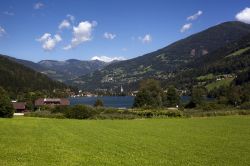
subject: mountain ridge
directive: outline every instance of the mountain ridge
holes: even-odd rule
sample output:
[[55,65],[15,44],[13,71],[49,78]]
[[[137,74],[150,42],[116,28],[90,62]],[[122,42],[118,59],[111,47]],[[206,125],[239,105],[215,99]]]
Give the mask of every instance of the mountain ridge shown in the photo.
[[113,89],[122,85],[127,86],[127,88],[133,90],[129,87],[134,87],[141,80],[147,78],[153,78],[161,80],[168,80],[173,77],[175,77],[175,73],[179,72],[180,67],[193,61],[198,58],[208,54],[228,44],[236,41],[240,39],[250,33],[250,25],[236,21],[230,21],[211,27],[196,34],[194,34],[188,37],[175,42],[163,48],[153,52],[138,57],[113,64],[111,64],[98,71],[82,76],[72,81],[70,81],[67,83],[75,85],[81,88],[89,90],[93,90],[97,88],[108,89]]
[[26,60],[18,59],[13,57],[5,56],[8,58],[34,70],[41,73],[45,74],[51,78],[58,81],[64,82],[64,81],[73,79],[78,77],[79,76],[87,74],[96,70],[99,70],[108,65],[112,63],[116,63],[118,61],[106,62],[98,60],[86,60],[70,59],[62,61],[54,60],[42,60],[36,63],[36,62]]

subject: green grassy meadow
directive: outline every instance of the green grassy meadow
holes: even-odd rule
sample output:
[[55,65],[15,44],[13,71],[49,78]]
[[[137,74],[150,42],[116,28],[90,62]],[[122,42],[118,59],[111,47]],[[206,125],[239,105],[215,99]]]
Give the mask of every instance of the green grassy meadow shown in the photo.
[[63,165],[67,166],[72,165],[126,165],[130,166],[149,165],[179,165],[188,165],[192,166],[199,165],[223,165],[227,166],[234,165],[250,165],[250,116],[228,116],[226,117],[196,118],[181,118],[134,120],[81,120],[55,119],[20,117],[11,119],[0,119],[0,165],[21,166],[31,165],[40,166],[49,165],[47,166]]
[[206,86],[206,87],[208,90],[209,91],[213,90],[215,88],[219,88],[221,86],[229,86],[231,82],[232,82],[234,78],[227,78],[222,80],[214,82],[213,82],[207,85]]

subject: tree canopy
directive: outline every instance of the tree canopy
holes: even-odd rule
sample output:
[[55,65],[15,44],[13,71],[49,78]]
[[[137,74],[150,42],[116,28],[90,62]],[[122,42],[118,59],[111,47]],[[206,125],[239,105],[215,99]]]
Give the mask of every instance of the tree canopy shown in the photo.
[[167,107],[175,107],[179,104],[180,100],[180,97],[177,91],[174,86],[170,86],[167,90],[167,92],[168,93],[164,94],[163,99],[163,105]]
[[135,96],[134,107],[161,107],[162,105],[162,98],[163,92],[160,85],[159,81],[151,79],[148,79],[141,82],[139,91],[136,97]]
[[9,118],[13,117],[14,111],[14,109],[10,99],[6,91],[1,87],[0,88],[0,117],[5,118]]

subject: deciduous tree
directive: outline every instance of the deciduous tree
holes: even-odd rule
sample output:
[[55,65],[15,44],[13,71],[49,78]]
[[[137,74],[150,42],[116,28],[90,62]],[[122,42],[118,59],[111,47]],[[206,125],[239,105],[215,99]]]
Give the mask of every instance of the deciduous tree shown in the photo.
[[13,117],[14,111],[14,109],[10,99],[7,93],[4,89],[0,87],[0,117],[5,118],[9,118]]
[[174,86],[170,86],[167,90],[167,93],[164,95],[163,100],[163,105],[167,107],[176,107],[176,105],[178,105],[180,101],[180,97]]
[[134,105],[134,107],[161,107],[162,105],[162,98],[163,92],[160,85],[159,81],[153,79],[149,79],[141,82],[138,94],[137,95],[135,98]]

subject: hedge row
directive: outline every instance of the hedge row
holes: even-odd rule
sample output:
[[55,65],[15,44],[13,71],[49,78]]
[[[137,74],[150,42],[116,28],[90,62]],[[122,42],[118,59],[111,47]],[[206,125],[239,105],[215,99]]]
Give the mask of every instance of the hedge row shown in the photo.
[[183,116],[182,111],[177,110],[138,110],[140,109],[132,110],[122,110],[111,108],[97,107],[93,107],[85,105],[74,105],[76,106],[68,107],[62,107],[60,106],[52,108],[47,107],[34,112],[26,113],[25,116],[37,117],[58,118],[80,119],[130,119],[143,118],[164,117],[181,117]]

